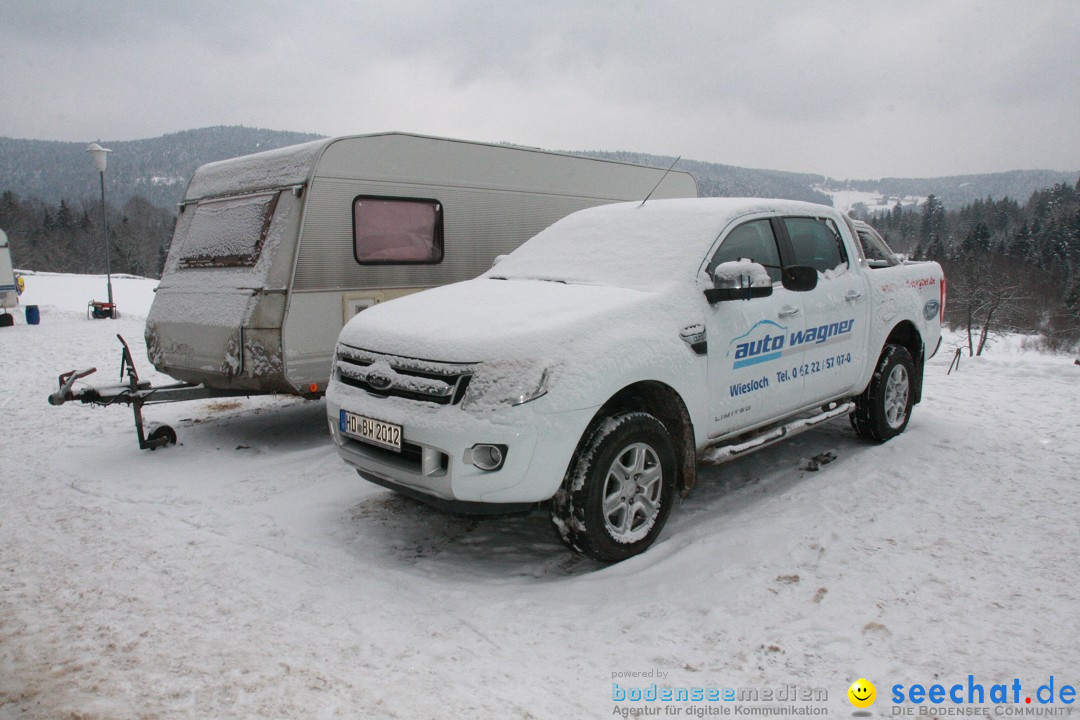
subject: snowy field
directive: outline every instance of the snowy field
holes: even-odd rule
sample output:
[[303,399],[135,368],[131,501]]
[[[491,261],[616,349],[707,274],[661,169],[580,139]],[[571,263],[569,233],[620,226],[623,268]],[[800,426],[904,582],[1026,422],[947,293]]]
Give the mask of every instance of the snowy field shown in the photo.
[[[626,687],[820,689],[828,696],[799,706],[836,717],[852,716],[845,690],[861,676],[877,684],[873,716],[892,716],[891,686],[975,681],[987,686],[1019,680],[1029,695],[1048,680],[1080,686],[1080,369],[1067,357],[1029,353],[1006,341],[947,376],[951,349],[946,346],[929,364],[924,398],[905,434],[880,447],[859,441],[843,419],[720,469],[707,470],[695,492],[677,505],[659,542],[643,555],[609,568],[573,557],[555,540],[545,513],[476,519],[448,516],[358,480],[329,446],[322,402],[273,397],[148,407],[147,419],[172,423],[181,444],[153,452],[138,450],[129,409],[46,404],[61,371],[97,365],[96,384],[116,382],[120,332],[148,376],[141,333],[154,282],[115,279],[120,320],[86,320],[86,301],[104,296],[104,278],[34,275],[22,300],[41,306],[42,324],[0,330],[0,718],[163,718],[608,718],[628,708],[655,708],[661,716],[700,717],[739,705],[720,702],[631,703],[613,701],[613,683]],[[807,460],[829,451],[837,460],[810,472]],[[758,701],[750,709],[793,705]]]
[[882,193],[863,191],[830,189],[820,185],[813,187],[813,189],[829,196],[834,207],[845,214],[851,211],[856,205],[861,203],[870,213],[891,211],[898,201],[903,208],[909,210],[915,208],[925,202],[927,198],[919,196],[892,197],[886,198]]

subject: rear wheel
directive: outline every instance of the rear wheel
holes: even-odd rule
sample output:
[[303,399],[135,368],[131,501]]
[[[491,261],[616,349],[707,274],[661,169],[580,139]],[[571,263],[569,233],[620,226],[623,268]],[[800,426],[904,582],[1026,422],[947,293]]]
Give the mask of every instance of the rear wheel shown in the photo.
[[585,555],[604,562],[617,562],[647,550],[661,531],[673,503],[676,466],[674,446],[665,426],[652,415],[642,412],[627,412],[608,418],[593,428],[570,468],[562,486],[552,502],[551,517],[559,537],[573,549]]
[[882,352],[873,376],[866,390],[856,398],[856,409],[850,416],[852,426],[861,437],[879,442],[887,441],[905,430],[909,420],[914,398],[913,388],[914,366],[911,356],[907,349],[898,345],[886,345]]

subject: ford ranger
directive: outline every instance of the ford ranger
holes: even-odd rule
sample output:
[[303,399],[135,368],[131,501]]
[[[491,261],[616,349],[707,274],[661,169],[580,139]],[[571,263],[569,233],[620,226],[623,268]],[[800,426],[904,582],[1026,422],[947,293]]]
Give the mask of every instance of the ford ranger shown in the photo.
[[705,198],[615,204],[579,211],[550,226],[476,278],[379,304],[357,315],[340,332],[327,398],[329,427],[341,457],[367,480],[454,512],[517,512],[547,501],[555,529],[566,545],[590,557],[612,563],[645,551],[659,535],[675,499],[693,488],[700,464],[729,461],[837,416],[848,415],[857,435],[881,443],[903,432],[920,397],[925,361],[939,346],[946,282],[936,262],[909,262],[892,253],[875,232],[827,206],[785,200]]

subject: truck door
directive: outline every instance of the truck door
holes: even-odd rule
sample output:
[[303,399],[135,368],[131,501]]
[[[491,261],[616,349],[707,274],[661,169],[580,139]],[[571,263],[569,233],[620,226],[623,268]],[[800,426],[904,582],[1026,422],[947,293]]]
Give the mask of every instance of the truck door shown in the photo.
[[858,390],[855,386],[867,361],[863,356],[868,341],[869,301],[865,278],[856,269],[856,259],[849,253],[836,224],[830,218],[786,217],[782,221],[793,252],[793,264],[813,267],[820,272],[815,290],[799,293],[804,315],[804,327],[801,333],[791,335],[791,344],[802,349],[800,373],[804,380],[803,405],[827,401]]
[[791,372],[793,362],[789,345],[791,334],[803,331],[800,294],[787,290],[781,284],[781,261],[775,234],[769,218],[739,224],[727,234],[707,266],[709,278],[717,264],[747,258],[766,267],[773,281],[773,294],[766,297],[718,302],[708,307],[705,312],[708,347],[709,396],[711,413],[710,436],[716,437],[764,423],[797,408],[802,394],[802,379]]

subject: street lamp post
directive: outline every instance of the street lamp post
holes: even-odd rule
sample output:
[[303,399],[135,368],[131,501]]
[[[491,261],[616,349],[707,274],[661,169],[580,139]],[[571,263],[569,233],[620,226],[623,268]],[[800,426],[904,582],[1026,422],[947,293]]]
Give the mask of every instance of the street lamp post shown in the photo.
[[92,153],[96,166],[99,171],[101,194],[101,201],[106,259],[108,302],[110,306],[109,318],[114,318],[116,313],[111,282],[111,264],[105,198],[104,174],[107,163],[107,155],[111,150],[103,147],[98,143],[93,143],[88,146],[87,151]]

